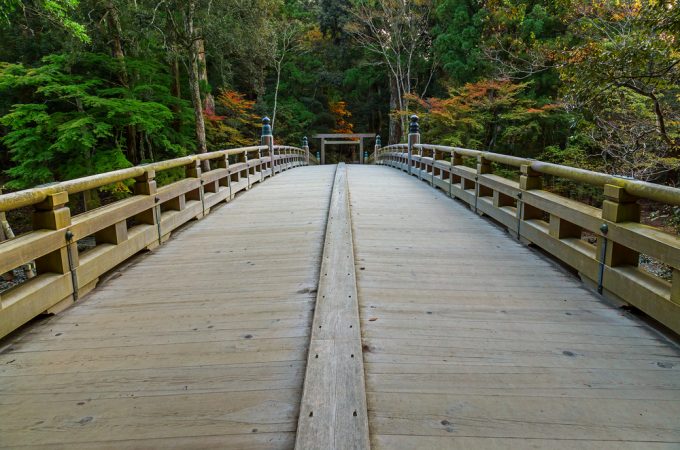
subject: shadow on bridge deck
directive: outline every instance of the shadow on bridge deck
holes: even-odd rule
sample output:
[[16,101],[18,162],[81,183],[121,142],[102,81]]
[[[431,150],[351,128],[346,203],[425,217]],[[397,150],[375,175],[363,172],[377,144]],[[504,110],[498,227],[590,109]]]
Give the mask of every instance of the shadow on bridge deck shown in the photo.
[[[413,178],[383,166],[349,166],[347,172],[365,378],[368,425],[372,448],[587,448],[679,448],[680,443],[680,353],[676,345],[648,325],[604,302],[563,270],[458,203]],[[294,445],[335,166],[297,168],[267,181],[178,234],[165,245],[118,272],[74,308],[32,326],[10,340],[0,356],[0,448],[289,448]],[[347,446],[335,439],[337,449]]]

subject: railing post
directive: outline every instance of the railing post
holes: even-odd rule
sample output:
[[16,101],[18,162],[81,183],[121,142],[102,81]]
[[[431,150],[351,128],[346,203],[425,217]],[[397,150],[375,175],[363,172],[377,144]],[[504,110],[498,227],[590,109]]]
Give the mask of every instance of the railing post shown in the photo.
[[[56,250],[36,259],[35,263],[38,274],[44,273],[71,274],[73,302],[78,299],[78,284],[76,271],[79,264],[77,242],[73,241],[73,235],[70,230],[66,230],[64,236],[66,245]],[[63,191],[48,195],[42,202],[34,205],[33,222],[33,230],[41,229],[54,230],[67,229],[71,224],[71,218],[70,209],[66,206],[69,197],[67,192]],[[69,304],[71,299],[67,298],[60,301],[60,304],[66,300]],[[55,308],[61,310],[61,306]],[[51,311],[56,309],[52,306]]]
[[[604,185],[604,195],[605,199],[602,208],[602,219],[608,221],[617,223],[622,222],[640,222],[640,206],[637,202],[637,198],[627,193],[624,188],[613,185]],[[609,242],[604,253],[602,250],[606,236],[602,236],[598,238],[598,255],[604,254],[604,265],[611,267],[626,265],[638,266],[639,261],[639,253],[612,241]]]
[[262,120],[262,126],[261,145],[266,145],[268,148],[268,152],[270,159],[271,175],[273,176],[275,172],[274,147],[274,142],[272,133],[271,122],[269,118],[265,116]]
[[[154,196],[154,204],[151,208],[140,213],[134,216],[135,221],[140,223],[157,226],[158,243],[160,244],[162,239],[161,228],[160,206],[155,195],[157,191],[157,185],[155,179],[155,170],[151,169],[147,169],[142,175],[136,178],[133,190],[135,195],[139,195]],[[178,198],[177,209],[184,207],[184,198]],[[152,250],[157,245],[150,245],[146,248]]]
[[309,149],[308,140],[307,136],[304,136],[302,142],[302,147],[305,153],[305,165],[309,166],[310,158],[310,154]]
[[521,226],[523,221],[535,219],[540,219],[543,215],[543,211],[533,206],[526,203],[523,197],[523,191],[538,189],[542,189],[542,178],[541,174],[533,170],[530,165],[526,164],[520,167],[521,174],[520,177],[520,191],[517,195],[517,205],[516,212],[517,224],[516,235],[517,239],[521,240]]
[[492,191],[490,188],[482,186],[481,181],[481,176],[487,174],[492,173],[492,166],[490,162],[482,156],[477,156],[477,173],[475,177],[475,196],[474,211],[477,212],[478,202],[479,197],[483,197],[493,195]]
[[227,171],[227,175],[219,180],[219,186],[229,188],[229,195],[224,202],[232,200],[231,185],[231,177],[229,174],[229,158],[227,155],[223,155],[217,159],[217,165],[218,169],[224,169]]
[[407,173],[410,175],[412,172],[412,158],[414,145],[418,144],[420,143],[419,120],[418,116],[414,114],[410,118],[410,122],[408,138],[408,146],[407,169]]
[[195,160],[185,167],[185,174],[186,178],[195,178],[199,180],[199,185],[197,189],[191,191],[186,194],[186,200],[196,200],[201,202],[201,208],[202,214],[195,218],[199,219],[205,216],[206,212],[204,196],[203,181],[201,178],[202,169],[201,171],[201,164],[199,160]]
[[376,164],[380,164],[379,161],[379,151],[382,147],[381,143],[381,139],[380,135],[376,135],[375,141],[374,158],[374,163]]

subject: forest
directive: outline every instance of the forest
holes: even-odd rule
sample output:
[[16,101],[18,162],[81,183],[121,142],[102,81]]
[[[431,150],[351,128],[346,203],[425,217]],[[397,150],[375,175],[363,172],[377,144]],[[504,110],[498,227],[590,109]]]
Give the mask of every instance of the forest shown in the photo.
[[424,141],[523,156],[677,186],[680,181],[680,14],[676,0],[15,0],[0,0],[0,184],[9,191],[147,162],[257,142],[263,115],[271,117],[276,142],[299,145],[303,136],[326,132],[368,132],[382,135],[384,143],[404,142],[409,114],[419,114]]

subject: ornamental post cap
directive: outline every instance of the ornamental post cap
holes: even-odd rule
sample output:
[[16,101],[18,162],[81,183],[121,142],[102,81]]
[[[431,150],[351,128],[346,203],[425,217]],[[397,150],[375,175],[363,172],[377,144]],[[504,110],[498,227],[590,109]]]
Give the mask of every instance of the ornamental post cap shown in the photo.
[[308,140],[307,136],[304,136],[302,140],[302,145],[303,147],[308,146]]
[[376,135],[375,141],[376,139],[376,144],[377,146],[381,146],[381,137],[380,135]]
[[419,133],[419,125],[418,120],[419,122],[419,117],[414,114],[410,116],[410,123],[409,132],[413,134],[418,133]]
[[266,116],[262,118],[262,125],[263,123],[262,130],[262,136],[268,136],[272,135],[272,133],[271,124],[270,126],[271,120]]

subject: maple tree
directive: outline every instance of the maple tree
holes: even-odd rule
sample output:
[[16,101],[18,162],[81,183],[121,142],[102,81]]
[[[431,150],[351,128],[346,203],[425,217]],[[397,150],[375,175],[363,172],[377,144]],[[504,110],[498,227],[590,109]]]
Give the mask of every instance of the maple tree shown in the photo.
[[216,98],[216,113],[210,114],[205,112],[207,138],[210,151],[235,146],[243,146],[252,145],[257,136],[259,129],[259,117],[254,113],[255,101],[247,100],[244,95],[233,90],[223,89]]
[[337,101],[335,102],[329,102],[329,108],[330,112],[333,116],[335,121],[335,126],[332,131],[335,133],[353,133],[353,124],[349,120],[352,116],[351,112],[347,108],[347,103],[344,101]]

